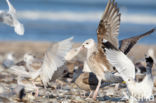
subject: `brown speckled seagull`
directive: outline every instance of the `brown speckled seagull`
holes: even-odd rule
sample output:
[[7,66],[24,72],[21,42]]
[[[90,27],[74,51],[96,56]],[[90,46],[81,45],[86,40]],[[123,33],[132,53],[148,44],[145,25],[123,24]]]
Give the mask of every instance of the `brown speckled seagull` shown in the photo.
[[107,38],[115,47],[118,47],[118,40],[117,38],[119,30],[120,24],[120,16],[119,9],[117,7],[117,3],[113,2],[115,1],[109,0],[108,2],[102,18],[98,27],[97,33],[98,41],[97,47],[95,41],[92,39],[87,40],[82,44],[82,48],[86,48],[87,50],[87,59],[86,61],[88,65],[91,70],[96,76],[98,80],[98,84],[95,91],[93,95],[93,99],[96,99],[97,94],[99,89],[101,85],[101,82],[102,80],[107,81],[111,80],[113,78],[109,78],[113,76],[109,75],[106,75],[106,72],[112,71],[113,69],[112,67],[107,60],[102,48],[101,49],[102,43],[103,38]]

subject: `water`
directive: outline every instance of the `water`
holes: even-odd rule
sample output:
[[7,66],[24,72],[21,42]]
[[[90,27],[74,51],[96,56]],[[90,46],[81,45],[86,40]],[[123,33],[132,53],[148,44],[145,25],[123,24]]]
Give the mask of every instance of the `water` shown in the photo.
[[[28,40],[35,41],[58,41],[67,38],[71,36],[74,36],[74,41],[77,42],[82,42],[88,38],[92,38],[97,39],[96,30],[100,19],[104,11],[107,1],[108,0],[10,0],[16,9],[17,11],[18,16],[20,20],[24,25],[25,29],[25,33],[24,36],[19,36],[15,34],[13,28],[10,27],[4,24],[0,23],[0,40],[7,40],[28,41]],[[156,1],[154,0],[117,0],[120,10],[122,14],[119,39],[121,39],[129,37],[136,35],[138,35],[147,31],[152,28],[156,27]],[[156,44],[156,32],[151,35],[139,41],[140,43],[151,44]],[[7,10],[8,7],[5,1],[6,0],[0,0],[0,9],[3,10]]]

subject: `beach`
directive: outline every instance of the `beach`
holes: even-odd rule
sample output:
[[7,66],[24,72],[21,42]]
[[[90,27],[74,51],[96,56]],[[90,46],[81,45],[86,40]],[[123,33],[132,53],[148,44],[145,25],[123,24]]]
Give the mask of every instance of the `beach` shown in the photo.
[[[22,102],[30,103],[36,103],[34,102],[42,103],[43,101],[46,103],[53,102],[58,103],[56,102],[63,103],[70,103],[68,102],[77,103],[83,103],[90,102],[101,103],[105,101],[108,103],[119,102],[119,103],[123,103],[127,102],[125,101],[120,100],[123,95],[124,92],[123,91],[127,88],[122,88],[118,90],[114,90],[114,85],[113,85],[100,89],[99,94],[96,101],[93,100],[85,97],[88,95],[89,95],[86,91],[82,90],[79,88],[73,83],[63,81],[58,79],[57,81],[52,83],[53,82],[49,82],[53,84],[48,88],[46,89],[46,93],[44,90],[44,88],[39,86],[39,96],[37,97],[32,96],[31,93],[27,93],[25,97],[23,98]],[[31,53],[38,58],[43,59],[44,55],[44,54],[50,45],[52,45],[55,43],[47,42],[34,42],[30,41],[24,42],[13,41],[9,42],[0,42],[0,55],[3,59],[7,53],[12,52],[16,58],[16,59],[20,59],[23,58],[24,53]],[[12,88],[16,87],[17,82],[15,78],[17,78],[15,75],[11,74],[10,75],[9,69],[4,69],[2,65],[2,63],[0,67],[1,71],[0,74],[1,80],[0,78],[1,83],[0,88],[5,87]],[[140,59],[143,59],[145,54],[149,48],[154,48],[152,49],[156,50],[156,46],[154,45],[137,44],[134,47],[128,55],[134,61],[136,61]],[[16,102],[20,102],[20,101],[17,95],[12,95],[9,97],[8,98],[10,92],[6,93],[7,94],[2,94],[2,91],[5,91],[3,90],[1,90],[0,97],[0,101],[5,102],[7,101],[8,103],[13,101]],[[74,43],[73,48],[77,47],[82,43]],[[85,54],[81,53],[79,57],[81,57]],[[154,70],[152,71],[155,71],[155,67]],[[150,102],[153,103],[155,102]]]

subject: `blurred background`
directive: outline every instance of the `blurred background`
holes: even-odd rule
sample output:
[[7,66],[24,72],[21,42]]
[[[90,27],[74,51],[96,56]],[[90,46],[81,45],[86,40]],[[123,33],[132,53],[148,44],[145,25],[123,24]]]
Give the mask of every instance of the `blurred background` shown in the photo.
[[[101,17],[105,9],[108,0],[9,0],[17,10],[17,15],[20,20],[24,25],[25,29],[25,33],[24,36],[19,36],[15,33],[13,28],[4,24],[0,23],[0,41],[51,41],[58,41],[69,37],[74,35],[74,42],[82,42],[89,38],[94,38],[96,41],[96,30]],[[122,14],[121,18],[121,22],[119,39],[121,39],[129,37],[143,33],[155,27],[156,27],[156,0],[116,0],[120,9],[121,14]],[[156,44],[156,32],[138,42],[148,44]],[[8,6],[5,0],[0,0],[0,10],[8,10]]]

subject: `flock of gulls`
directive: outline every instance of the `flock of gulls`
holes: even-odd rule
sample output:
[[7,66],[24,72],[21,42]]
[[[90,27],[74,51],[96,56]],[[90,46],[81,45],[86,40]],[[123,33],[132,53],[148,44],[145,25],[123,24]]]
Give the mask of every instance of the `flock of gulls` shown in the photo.
[[[17,62],[16,63],[13,57],[13,54],[9,54],[3,62],[3,66],[8,69],[9,73],[16,75],[16,82],[18,89],[16,88],[16,95],[17,93],[21,96],[18,97],[22,100],[23,96],[29,91],[33,92],[35,97],[38,98],[40,93],[41,87],[46,93],[47,89],[56,83],[54,82],[60,82],[62,88],[63,86],[62,82],[57,80],[65,77],[64,74],[66,74],[66,77],[71,78],[71,81],[66,80],[69,84],[71,83],[75,84],[78,88],[88,92],[90,94],[85,98],[92,98],[97,103],[99,97],[98,93],[100,89],[115,85],[113,88],[114,91],[118,91],[118,89],[126,88],[124,96],[120,99],[127,101],[131,103],[147,101],[151,100],[152,96],[153,96],[154,80],[152,72],[153,65],[156,65],[156,60],[154,56],[154,49],[149,49],[144,58],[141,62],[135,63],[130,59],[127,55],[136,43],[142,38],[149,35],[155,31],[155,29],[151,29],[145,33],[119,41],[118,38],[119,33],[120,23],[121,14],[115,0],[108,0],[108,2],[103,15],[99,23],[97,30],[97,44],[93,39],[89,39],[83,42],[80,46],[76,48],[72,48],[73,42],[73,37],[63,40],[52,45],[48,48],[44,55],[44,59],[38,59],[34,57],[31,53],[25,53],[21,61]],[[14,31],[19,35],[24,35],[24,26],[18,20],[16,16],[16,11],[9,1],[10,0],[6,0],[9,7],[9,11],[0,11],[0,22],[1,22],[15,28]],[[66,67],[70,63],[82,52],[85,52],[84,60],[74,65],[73,70],[72,77]],[[75,103],[80,103],[79,101]],[[2,93],[0,90],[0,94]]]

